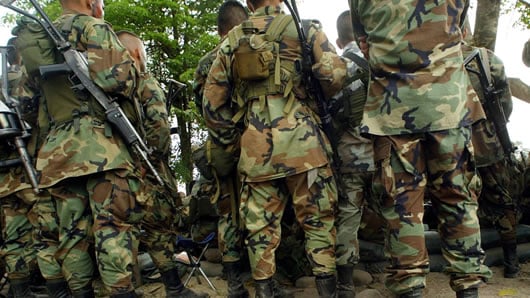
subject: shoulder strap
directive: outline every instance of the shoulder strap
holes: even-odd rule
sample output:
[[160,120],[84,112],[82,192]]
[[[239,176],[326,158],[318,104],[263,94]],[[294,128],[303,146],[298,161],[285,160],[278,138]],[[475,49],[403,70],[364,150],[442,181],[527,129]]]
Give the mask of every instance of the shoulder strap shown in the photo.
[[285,29],[293,20],[292,15],[280,14],[273,19],[266,32],[267,40],[271,41],[278,40]]
[[77,14],[72,16],[67,19],[66,20],[61,27],[61,31],[67,40],[68,35],[70,34],[72,30],[73,24],[76,18],[85,14]]
[[351,60],[360,67],[364,70],[368,72],[369,70],[369,65],[367,60],[357,55],[351,51],[345,51],[342,55],[347,58]]

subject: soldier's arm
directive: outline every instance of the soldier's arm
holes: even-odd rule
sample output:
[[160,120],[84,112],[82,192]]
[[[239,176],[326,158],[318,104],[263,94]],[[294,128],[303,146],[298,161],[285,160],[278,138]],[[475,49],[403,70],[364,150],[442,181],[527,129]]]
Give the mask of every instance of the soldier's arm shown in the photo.
[[206,124],[208,128],[210,137],[218,144],[225,146],[234,145],[239,141],[239,133],[234,122],[232,120],[234,113],[231,106],[231,94],[232,90],[230,66],[230,56],[224,55],[220,51],[213,63],[205,83],[203,101],[203,112]]
[[505,72],[505,68],[503,63],[501,59],[493,53],[494,52],[489,51],[490,63],[491,73],[494,80],[494,89],[502,93],[500,93],[498,98],[500,99],[503,110],[507,119],[509,119],[513,108],[512,97],[511,91],[508,83],[508,79]]
[[100,20],[94,20],[86,26],[81,39],[81,43],[86,45],[89,73],[95,84],[102,88],[104,92],[112,94],[121,95],[127,98],[132,98],[135,89],[136,75],[136,70],[133,65],[133,61],[127,50],[121,45],[111,27],[106,23]]
[[149,77],[145,85],[142,96],[145,114],[144,125],[146,136],[146,140],[148,147],[155,149],[155,157],[166,156],[169,154],[170,146],[170,127],[168,119],[168,112],[166,106],[166,98],[157,80],[152,77]]

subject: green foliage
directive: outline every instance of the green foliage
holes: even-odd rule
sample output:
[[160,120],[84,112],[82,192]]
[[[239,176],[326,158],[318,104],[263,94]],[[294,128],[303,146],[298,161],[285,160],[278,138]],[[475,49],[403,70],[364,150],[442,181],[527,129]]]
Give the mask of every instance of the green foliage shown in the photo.
[[520,18],[517,23],[526,29],[530,29],[530,2],[526,1],[517,1],[515,5],[515,9],[520,13]]

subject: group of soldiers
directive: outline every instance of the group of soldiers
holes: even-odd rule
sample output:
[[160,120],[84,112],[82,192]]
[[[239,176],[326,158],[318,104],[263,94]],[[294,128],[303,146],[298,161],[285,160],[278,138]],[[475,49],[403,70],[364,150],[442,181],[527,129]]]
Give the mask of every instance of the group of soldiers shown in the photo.
[[[299,20],[295,1],[269,0],[247,0],[247,8],[231,0],[223,2],[218,13],[219,45],[200,60],[192,87],[209,132],[203,148],[194,153],[201,175],[192,193],[203,193],[215,207],[219,244],[229,297],[249,297],[241,275],[243,258],[248,259],[257,297],[287,297],[293,295],[273,278],[277,270],[275,254],[282,240],[282,218],[289,205],[304,234],[305,251],[320,297],[354,297],[353,268],[359,260],[358,234],[364,204],[370,206],[385,222],[385,246],[390,256],[386,286],[399,297],[421,297],[429,267],[424,237],[423,208],[428,201],[436,216],[451,286],[458,297],[478,297],[478,289],[492,274],[483,263],[485,254],[481,247],[479,216],[481,212],[497,226],[503,242],[505,277],[515,277],[520,272],[516,249],[517,199],[524,182],[516,181],[524,169],[513,156],[513,147],[502,142],[502,128],[511,111],[511,96],[501,61],[491,52],[464,44],[467,1],[349,1],[350,8],[337,19],[339,56],[317,20]],[[169,167],[170,135],[167,100],[157,81],[146,71],[147,56],[141,40],[129,31],[114,32],[104,20],[104,0],[60,0],[63,13],[54,23],[73,49],[85,55],[90,80],[118,105],[151,152],[147,162],[138,157],[98,99],[74,71],[42,72],[34,61],[49,54],[53,66],[64,61],[56,46],[35,35],[40,25],[24,19],[18,20],[9,54],[8,94],[33,132],[25,141],[37,172],[38,185],[33,185],[21,164],[0,169],[0,188],[3,241],[1,252],[14,297],[29,297],[30,274],[38,265],[51,297],[94,297],[93,281],[99,274],[106,294],[112,297],[135,297],[133,269],[141,242],[159,269],[168,297],[204,297],[182,286],[174,258],[177,217],[177,188]],[[17,155],[12,142],[6,142],[3,159],[14,160]]]

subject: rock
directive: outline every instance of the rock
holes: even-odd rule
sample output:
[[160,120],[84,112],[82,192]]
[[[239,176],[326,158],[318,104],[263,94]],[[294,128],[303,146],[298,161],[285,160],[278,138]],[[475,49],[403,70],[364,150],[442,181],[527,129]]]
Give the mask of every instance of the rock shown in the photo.
[[382,298],[384,297],[378,290],[374,289],[366,289],[356,294],[355,298]]
[[215,263],[221,263],[222,261],[222,255],[218,248],[208,248],[205,253],[204,256],[204,257],[208,262]]
[[353,274],[353,281],[356,286],[362,286],[370,284],[373,282],[373,278],[371,274],[363,270],[354,269]]
[[307,288],[316,287],[315,281],[313,276],[304,276],[299,278],[298,278],[295,283],[295,287],[298,288]]
[[222,276],[223,270],[223,268],[221,264],[216,263],[212,263],[208,261],[202,261],[201,263],[201,267],[204,271],[207,276],[210,277],[218,277]]

